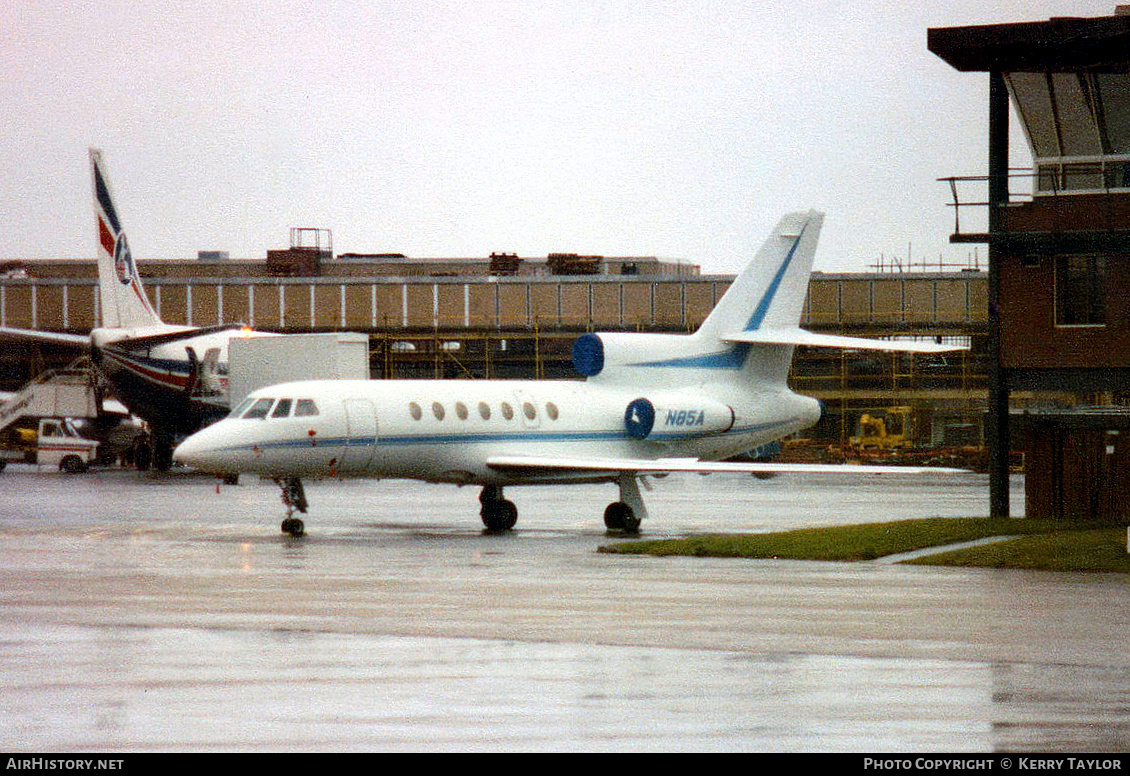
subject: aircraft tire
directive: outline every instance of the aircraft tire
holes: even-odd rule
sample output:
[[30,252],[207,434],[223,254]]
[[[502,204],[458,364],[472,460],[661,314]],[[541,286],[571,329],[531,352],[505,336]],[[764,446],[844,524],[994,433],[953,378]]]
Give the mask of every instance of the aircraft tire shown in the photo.
[[152,461],[152,449],[146,442],[137,444],[134,454],[134,460],[137,471],[149,471]]
[[504,499],[484,501],[481,513],[481,518],[486,528],[491,531],[509,531],[516,525],[518,514],[516,506],[511,501]]
[[159,439],[155,446],[153,457],[153,466],[160,472],[166,472],[172,467],[172,444]]
[[303,521],[299,518],[289,517],[282,521],[281,530],[285,533],[293,537],[299,537],[305,534]]
[[613,531],[621,531],[631,534],[638,534],[641,522],[629,505],[623,502],[614,502],[609,504],[604,513],[604,521],[607,529]]

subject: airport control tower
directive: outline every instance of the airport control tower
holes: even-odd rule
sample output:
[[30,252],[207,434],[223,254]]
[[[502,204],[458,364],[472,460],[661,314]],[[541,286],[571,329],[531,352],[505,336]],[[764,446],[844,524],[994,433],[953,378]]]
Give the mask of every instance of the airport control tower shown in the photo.
[[[952,241],[988,243],[991,370],[987,434],[990,444],[991,510],[994,517],[1009,516],[1007,461],[1014,427],[1025,435],[1026,505],[1028,517],[1105,518],[1130,523],[1130,506],[1124,496],[1130,482],[1130,251],[1130,6],[1120,6],[1112,17],[1056,18],[1040,22],[934,29],[928,31],[928,49],[959,71],[989,74],[988,176],[950,179],[957,214]],[[1032,170],[1017,171],[1009,161],[1010,101],[1035,162]],[[1010,395],[1019,392],[1056,397],[1054,401],[1036,402],[1021,417],[1010,405]],[[962,213],[987,207],[987,231],[962,231]]]

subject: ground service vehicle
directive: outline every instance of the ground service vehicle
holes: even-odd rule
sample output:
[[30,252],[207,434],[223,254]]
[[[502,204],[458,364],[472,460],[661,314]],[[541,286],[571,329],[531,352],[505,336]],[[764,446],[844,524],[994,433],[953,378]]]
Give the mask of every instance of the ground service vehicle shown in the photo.
[[26,428],[11,428],[6,430],[5,437],[0,443],[0,471],[10,462],[23,462],[56,467],[66,472],[73,473],[85,471],[96,456],[100,442],[82,437],[68,420],[61,418],[41,418],[36,429]]

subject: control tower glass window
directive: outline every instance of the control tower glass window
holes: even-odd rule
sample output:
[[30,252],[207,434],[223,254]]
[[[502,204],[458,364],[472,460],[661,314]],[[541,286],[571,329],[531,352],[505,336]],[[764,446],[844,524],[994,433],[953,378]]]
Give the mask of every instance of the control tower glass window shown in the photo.
[[1011,72],[1004,77],[1023,125],[1036,166],[1036,194],[1055,194],[1065,192],[1092,192],[1130,188],[1130,73],[1059,72]]

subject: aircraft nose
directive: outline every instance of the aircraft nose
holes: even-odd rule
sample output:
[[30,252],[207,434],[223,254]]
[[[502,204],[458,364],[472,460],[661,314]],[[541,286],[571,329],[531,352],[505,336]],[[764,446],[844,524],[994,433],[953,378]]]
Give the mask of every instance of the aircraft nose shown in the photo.
[[179,444],[173,452],[173,461],[197,469],[205,471],[224,471],[224,455],[211,439],[207,429],[190,436]]

